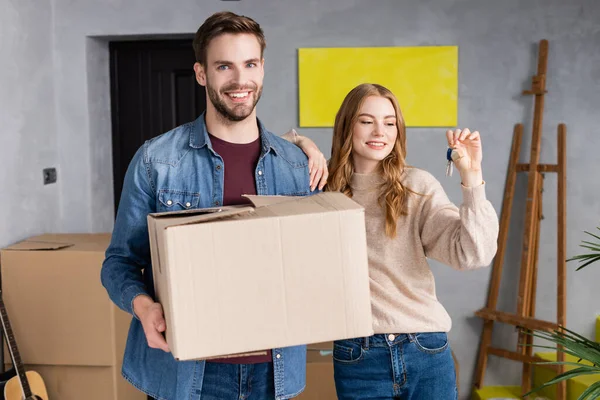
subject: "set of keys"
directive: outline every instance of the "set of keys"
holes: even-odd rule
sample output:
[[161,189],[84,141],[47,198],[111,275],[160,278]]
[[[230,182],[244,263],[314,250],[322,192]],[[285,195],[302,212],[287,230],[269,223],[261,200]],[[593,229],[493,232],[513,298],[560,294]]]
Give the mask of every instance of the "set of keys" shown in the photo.
[[447,162],[446,169],[446,176],[451,177],[453,172],[453,162],[461,158],[455,148],[448,147],[446,155]]

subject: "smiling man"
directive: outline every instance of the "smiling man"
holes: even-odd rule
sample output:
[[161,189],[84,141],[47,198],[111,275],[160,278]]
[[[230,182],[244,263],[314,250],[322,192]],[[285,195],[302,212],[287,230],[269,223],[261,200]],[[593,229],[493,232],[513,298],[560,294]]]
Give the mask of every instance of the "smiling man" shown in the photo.
[[[207,111],[195,121],[181,126],[145,143],[134,156],[126,175],[111,244],[107,251],[102,270],[102,281],[113,301],[121,308],[134,316],[128,338],[122,372],[126,379],[139,389],[158,399],[234,400],[288,399],[297,395],[304,388],[306,351],[304,346],[266,350],[264,356],[206,361],[178,361],[174,359],[163,336],[167,328],[161,306],[155,301],[146,217],[148,213],[239,204],[244,202],[243,194],[276,195],[309,195],[316,184],[309,181],[309,162],[300,148],[266,130],[257,118],[255,107],[260,98],[263,86],[265,41],[262,29],[253,19],[226,12],[210,16],[199,29],[194,40],[196,59],[194,69],[197,82],[207,88]],[[312,142],[303,137],[297,144],[307,152],[324,159]],[[239,326],[239,340],[244,340],[244,333],[261,326]]]

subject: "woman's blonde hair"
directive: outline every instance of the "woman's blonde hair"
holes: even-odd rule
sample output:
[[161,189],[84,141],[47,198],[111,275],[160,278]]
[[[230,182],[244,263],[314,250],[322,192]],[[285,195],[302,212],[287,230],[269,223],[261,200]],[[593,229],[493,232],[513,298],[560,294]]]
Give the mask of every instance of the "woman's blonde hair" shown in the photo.
[[331,191],[339,191],[351,197],[352,193],[350,183],[354,170],[352,162],[352,139],[354,127],[357,122],[359,111],[367,97],[374,96],[387,98],[392,104],[395,110],[397,133],[396,141],[390,154],[379,163],[377,171],[384,179],[381,189],[380,205],[385,208],[386,220],[386,234],[390,237],[396,237],[397,221],[401,215],[407,215],[406,206],[408,192],[412,192],[401,184],[401,176],[405,170],[406,142],[406,133],[404,120],[397,99],[389,89],[377,84],[361,84],[350,91],[344,100],[335,118],[332,146],[332,156],[329,163],[330,174],[326,190]]

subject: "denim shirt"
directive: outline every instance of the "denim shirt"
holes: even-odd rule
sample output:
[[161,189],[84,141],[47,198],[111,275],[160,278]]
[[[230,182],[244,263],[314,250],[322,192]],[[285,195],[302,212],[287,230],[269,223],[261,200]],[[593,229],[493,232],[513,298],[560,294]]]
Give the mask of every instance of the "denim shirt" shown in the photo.
[[[125,177],[120,203],[110,246],[107,250],[101,273],[101,280],[113,303],[133,315],[133,299],[142,293],[154,298],[147,218],[148,213],[220,206],[223,200],[224,165],[221,157],[213,151],[206,128],[204,114],[195,121],[178,127],[145,143],[137,152],[131,162]],[[158,399],[176,400],[183,399],[201,400],[205,362],[201,361],[176,361],[170,353],[148,347],[141,323],[134,315],[129,331],[122,369],[123,376],[137,388]],[[267,131],[258,120],[262,150],[255,172],[257,195],[285,195],[304,196],[310,194],[308,163],[306,156],[298,147]],[[306,346],[288,347],[273,349],[274,377],[276,399],[289,399],[300,393],[305,385]]]

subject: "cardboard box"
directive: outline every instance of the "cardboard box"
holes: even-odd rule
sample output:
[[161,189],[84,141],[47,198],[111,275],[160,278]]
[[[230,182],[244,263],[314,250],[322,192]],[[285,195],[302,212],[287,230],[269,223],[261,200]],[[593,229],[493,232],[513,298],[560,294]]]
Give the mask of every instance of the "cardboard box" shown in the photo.
[[121,377],[120,368],[110,367],[72,366],[39,365],[25,365],[26,370],[32,370],[38,372],[43,378],[50,400],[77,400],[81,399],[90,400],[147,400],[146,396]]
[[333,371],[333,363],[330,355],[326,356],[321,356],[322,360],[320,361],[312,360],[307,363],[306,380],[306,387],[303,393],[296,398],[299,400],[337,400]]
[[148,216],[155,288],[159,300],[163,306],[167,323],[166,337],[173,354],[179,360],[202,359],[216,356],[372,335],[372,326],[364,209],[345,195],[338,193],[324,193],[308,197],[275,197],[249,196],[254,206],[154,214]]
[[312,344],[308,346],[307,353],[306,387],[303,393],[296,398],[299,400],[337,400],[334,378],[333,362],[332,357],[333,345],[332,341],[323,343]]
[[[117,308],[110,300],[100,281],[100,272],[105,252],[110,240],[110,234],[38,235],[0,251],[3,297],[23,362],[30,368],[39,372],[47,384],[50,398],[65,400],[78,399],[83,396],[87,399],[142,400],[145,396],[136,390],[123,379],[120,373],[125,344],[131,316]],[[10,360],[5,350],[5,363]]]

